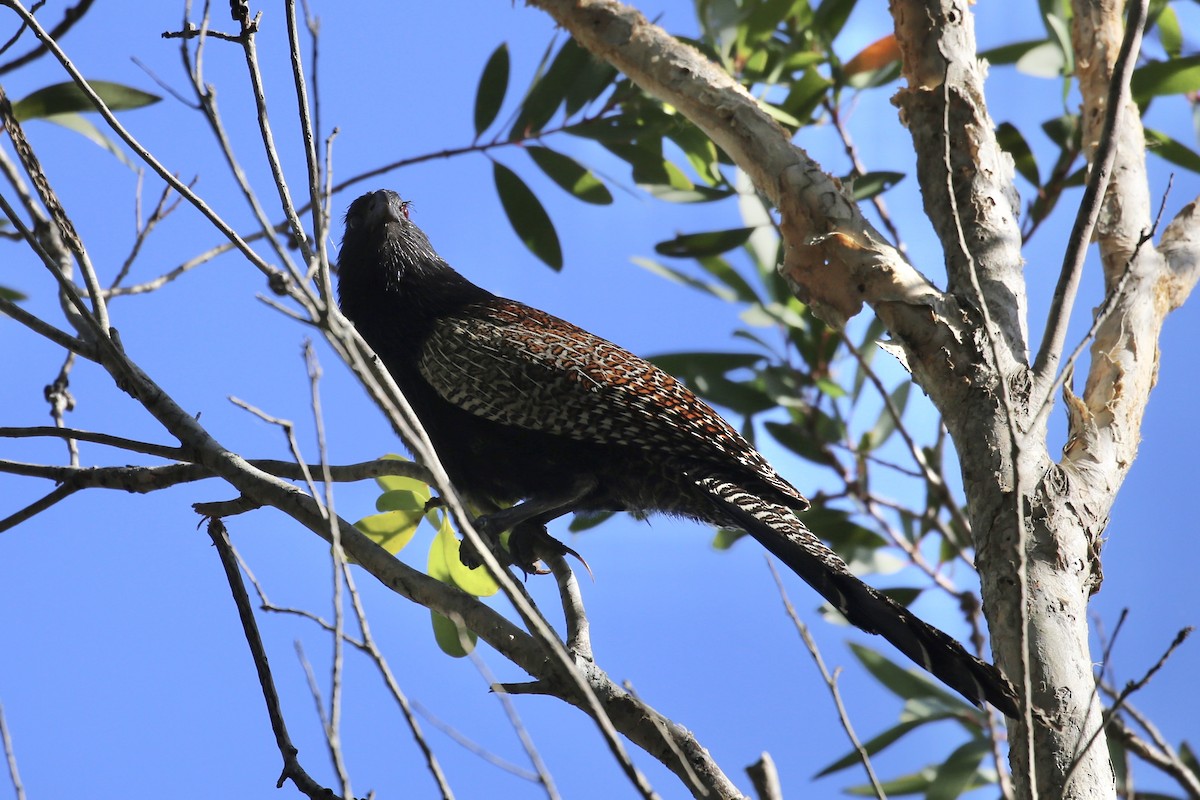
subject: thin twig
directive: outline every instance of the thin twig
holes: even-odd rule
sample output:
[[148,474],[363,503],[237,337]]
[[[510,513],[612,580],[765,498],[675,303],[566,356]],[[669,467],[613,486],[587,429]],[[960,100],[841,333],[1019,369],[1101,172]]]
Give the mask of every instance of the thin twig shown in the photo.
[[419,701],[413,699],[412,704],[413,709],[433,727],[445,735],[457,744],[492,765],[519,778],[532,782],[537,782],[539,778],[537,774],[494,753],[474,741],[453,726],[441,719]]
[[[148,218],[142,223],[140,211],[136,215],[137,223],[135,239],[130,251],[104,295],[110,298],[114,296],[114,291],[126,278],[142,248],[149,236],[161,221],[165,220],[182,203],[182,198],[176,197],[174,201],[170,202],[172,187],[167,183],[163,188],[155,207]],[[139,172],[139,188],[144,174],[144,170]]]
[[0,533],[10,530],[65,499],[78,490],[74,487],[66,486],[59,486],[38,500],[26,506],[20,510],[0,520]]
[[32,427],[0,427],[0,438],[36,438],[40,437],[63,438],[109,446],[128,451],[170,459],[183,460],[185,451],[181,448],[154,444],[107,434],[88,431],[80,429],[42,426]]
[[[69,388],[69,374],[76,358],[75,353],[68,351],[63,364],[57,376],[45,389],[45,397],[51,407],[51,416],[55,424],[55,429],[66,430],[65,414],[75,409],[75,400]],[[80,466],[78,444],[76,440],[68,435],[64,437],[68,452],[68,461],[71,466]]]
[[0,735],[10,775],[10,780],[14,790],[16,800],[25,800],[26,796],[20,776],[15,752],[6,720],[2,704],[0,704]]
[[889,415],[892,419],[896,430],[902,437],[915,463],[920,470],[927,484],[932,487],[941,498],[944,504],[964,532],[971,532],[971,526],[960,506],[951,493],[942,475],[931,467],[928,461],[903,422],[901,413],[896,407],[889,393],[879,377],[870,366],[860,351],[843,331],[841,337],[845,346],[859,364],[865,375],[880,396]]
[[1073,225],[1063,263],[1048,314],[1045,334],[1033,365],[1033,381],[1035,386],[1043,386],[1057,369],[1086,256],[1108,186],[1116,156],[1115,132],[1122,121],[1130,95],[1130,81],[1136,64],[1149,0],[1133,0],[1128,5],[1125,33],[1113,69],[1101,135],[1092,159],[1090,175]]
[[1123,299],[1127,287],[1133,275],[1133,265],[1145,245],[1153,239],[1157,232],[1174,178],[1171,174],[1161,200],[1158,212],[1152,226],[1139,237],[1124,265],[1119,279],[1105,297],[1089,328],[1064,363],[1052,383],[1047,387],[1040,403],[1036,406],[1035,425],[1040,426],[1042,420],[1054,406],[1054,399],[1057,392],[1073,375],[1074,366],[1084,350],[1094,338],[1101,327],[1116,309],[1119,301]]
[[2,86],[0,86],[0,118],[17,154],[39,197],[57,228],[61,239],[75,256],[92,304],[92,312],[100,329],[107,332],[109,325],[108,312],[98,276],[80,236],[45,173],[35,152],[29,143]]
[[[507,692],[500,690],[493,692],[501,704],[512,728],[528,757],[549,800],[560,800],[560,796],[548,768]],[[501,685],[484,660],[466,637],[466,627],[460,617],[450,617],[459,635],[462,649],[467,652],[474,666],[490,687],[495,689]]]
[[1126,748],[1130,751],[1175,780],[1192,800],[1200,800],[1200,777],[1193,773],[1174,750],[1164,751],[1154,746],[1140,737],[1125,724],[1120,715],[1116,715],[1109,721],[1108,730],[1115,731]]
[[[1188,766],[1173,747],[1168,743],[1157,728],[1136,708],[1126,701],[1121,710],[1143,728],[1152,741],[1147,742],[1126,726],[1121,714],[1114,715],[1109,722],[1110,729],[1115,727],[1129,749],[1157,768],[1174,778],[1193,800],[1200,800],[1200,776]],[[1112,698],[1118,694],[1114,688],[1101,682],[1101,689]]]
[[0,296],[0,313],[18,322],[40,336],[69,351],[80,355],[93,361],[97,359],[96,349],[93,345],[56,327],[25,310],[19,304]]
[[282,208],[295,244],[299,247],[305,264],[313,263],[311,244],[301,224],[291,196],[276,146],[266,103],[265,90],[257,56],[256,39],[258,20],[257,15],[254,20],[244,20],[240,40],[244,53],[256,108],[258,125],[263,147]]
[[[64,9],[62,20],[50,31],[49,35],[56,40],[64,36],[85,15],[95,0],[81,0],[76,5]],[[26,65],[46,54],[48,49],[44,40],[39,37],[39,44],[28,52],[0,66],[0,76]],[[32,12],[45,5],[45,0],[39,0],[32,7]],[[24,24],[12,41],[24,31]]]
[[[390,666],[372,637],[367,616],[353,578],[353,571],[343,564],[343,571],[347,589],[362,633],[362,641],[358,648],[368,654],[375,664],[393,697],[396,701],[418,747],[421,751],[427,767],[435,781],[443,800],[453,800],[454,796],[448,781],[413,712],[412,707],[391,670]],[[352,640],[347,637],[346,641],[351,644]]]
[[1116,696],[1111,706],[1104,712],[1101,724],[1093,731],[1084,745],[1076,748],[1074,757],[1062,780],[1062,785],[1066,786],[1068,780],[1081,761],[1083,754],[1089,750],[1104,730],[1108,722],[1120,709],[1128,697],[1145,687],[1164,666],[1174,652],[1188,637],[1194,630],[1189,626],[1178,631],[1175,637],[1159,658],[1139,680],[1128,682]]
[[857,737],[841,698],[837,683],[837,673],[831,674],[827,668],[819,650],[807,626],[799,616],[791,602],[781,578],[772,560],[768,558],[767,563],[776,584],[787,614],[792,621],[813,658],[833,698],[839,719],[866,772],[878,800],[886,800],[886,795],[873,769],[869,755]]
[[295,425],[292,421],[274,416],[234,396],[230,396],[229,399],[231,403],[253,414],[266,422],[277,426],[284,432],[288,447],[300,471],[312,497],[320,503],[320,495],[316,488],[315,481],[301,451],[295,435]]
[[235,153],[232,141],[227,132],[217,102],[217,89],[205,81],[203,70],[203,49],[207,37],[212,34],[208,29],[208,7],[206,3],[204,16],[200,25],[196,29],[196,55],[194,61],[189,54],[189,38],[183,38],[180,43],[181,55],[199,107],[215,138],[219,149],[232,175],[257,222],[259,230],[255,236],[246,238],[247,243],[256,238],[264,238],[271,247],[296,284],[303,284],[302,274],[293,264],[291,255],[277,235],[287,232],[286,224],[278,226],[272,225]]
[[93,105],[112,130],[147,164],[165,181],[184,197],[254,265],[271,280],[278,280],[281,276],[278,270],[265,262],[214,210],[155,158],[123,125],[53,38],[18,0],[0,0],[1,4],[13,9],[46,45],[51,53]]
[[314,129],[311,114],[303,63],[296,10],[296,0],[285,0],[285,13],[289,44],[289,50],[307,171],[307,185],[313,230],[313,243],[316,252],[304,250],[307,259],[308,275],[320,264],[326,267],[320,270],[324,280],[317,287],[328,302],[335,296],[329,281],[328,258],[325,245],[327,222],[321,201],[321,169],[317,154],[317,133]]
[[[850,161],[855,174],[859,176],[867,174],[868,170],[861,160],[857,149],[842,119],[838,104],[827,97],[821,102],[828,113],[835,130],[842,142],[844,151]],[[907,249],[891,216],[881,192],[871,196],[871,201],[880,217],[881,222],[888,232],[897,251],[902,254],[907,255]]]
[[288,779],[303,793],[313,800],[332,796],[332,791],[313,780],[298,762],[298,753],[289,736],[266,653],[238,567],[229,542],[228,534],[222,521],[214,518],[209,521],[208,530],[224,569],[258,676],[277,745],[284,762],[283,769],[277,782],[277,788],[281,788]]
[[352,798],[348,772],[342,754],[340,735],[342,680],[344,673],[344,655],[343,638],[345,622],[343,585],[346,563],[346,558],[342,545],[334,500],[334,483],[331,475],[319,387],[322,372],[311,341],[305,340],[304,355],[310,387],[310,402],[316,429],[319,458],[324,488],[324,506],[330,525],[331,555],[333,570],[333,601],[334,617],[333,648],[334,654],[332,667],[329,724],[327,736],[345,797]]

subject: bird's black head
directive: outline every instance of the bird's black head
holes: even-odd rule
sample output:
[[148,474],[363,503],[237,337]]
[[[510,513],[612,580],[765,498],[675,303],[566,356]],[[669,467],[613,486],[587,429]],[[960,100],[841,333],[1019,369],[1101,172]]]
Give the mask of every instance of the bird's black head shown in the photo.
[[338,293],[343,312],[361,329],[367,315],[375,312],[431,314],[468,302],[484,292],[457,274],[434,250],[424,232],[409,219],[409,203],[392,190],[379,190],[362,195],[350,205],[345,218],[345,229],[338,261]]
[[410,277],[407,273],[413,270],[448,268],[432,247],[424,232],[409,219],[410,203],[391,190],[379,190],[362,195],[350,205],[345,218],[345,228],[339,260],[340,280],[383,280],[389,284]]

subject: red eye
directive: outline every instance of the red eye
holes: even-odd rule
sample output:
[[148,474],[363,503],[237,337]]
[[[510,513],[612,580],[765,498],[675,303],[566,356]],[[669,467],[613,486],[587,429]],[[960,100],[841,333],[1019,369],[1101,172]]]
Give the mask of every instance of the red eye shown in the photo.
[[410,219],[409,210],[412,201],[401,201],[401,210],[405,219]]

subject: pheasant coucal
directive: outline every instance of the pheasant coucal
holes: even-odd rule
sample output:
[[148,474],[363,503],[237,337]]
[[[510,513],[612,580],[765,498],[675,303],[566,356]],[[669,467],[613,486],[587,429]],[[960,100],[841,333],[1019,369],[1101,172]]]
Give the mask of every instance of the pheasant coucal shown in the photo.
[[975,704],[990,703],[1009,716],[1017,716],[1015,692],[999,670],[969,654],[958,642],[851,575],[844,562],[805,527],[796,514],[810,505],[740,434],[675,378],[626,350],[549,314],[486,291],[459,275],[434,251],[425,234],[408,219],[408,203],[390,190],[362,195],[349,206],[338,264],[340,307],[385,364],[423,424],[452,482],[466,497],[486,507],[524,501],[479,520],[487,532],[540,529],[550,520],[572,511],[626,511],[641,515],[660,512],[744,530],[797,574],[859,628],[883,636],[908,657]]

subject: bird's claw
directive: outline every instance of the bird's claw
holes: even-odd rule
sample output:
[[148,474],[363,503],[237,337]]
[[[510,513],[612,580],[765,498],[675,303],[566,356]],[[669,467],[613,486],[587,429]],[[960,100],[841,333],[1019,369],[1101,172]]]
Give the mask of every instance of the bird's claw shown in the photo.
[[[590,566],[580,554],[548,534],[545,526],[528,522],[517,525],[509,534],[507,550],[501,544],[500,531],[496,531],[489,517],[485,514],[474,521],[475,528],[500,562],[517,566],[526,576],[547,574],[551,571],[545,566],[539,553],[564,556],[571,555],[580,562],[594,581],[594,575]],[[460,561],[469,568],[476,568],[483,562],[476,549],[469,540],[464,540],[460,548]]]

